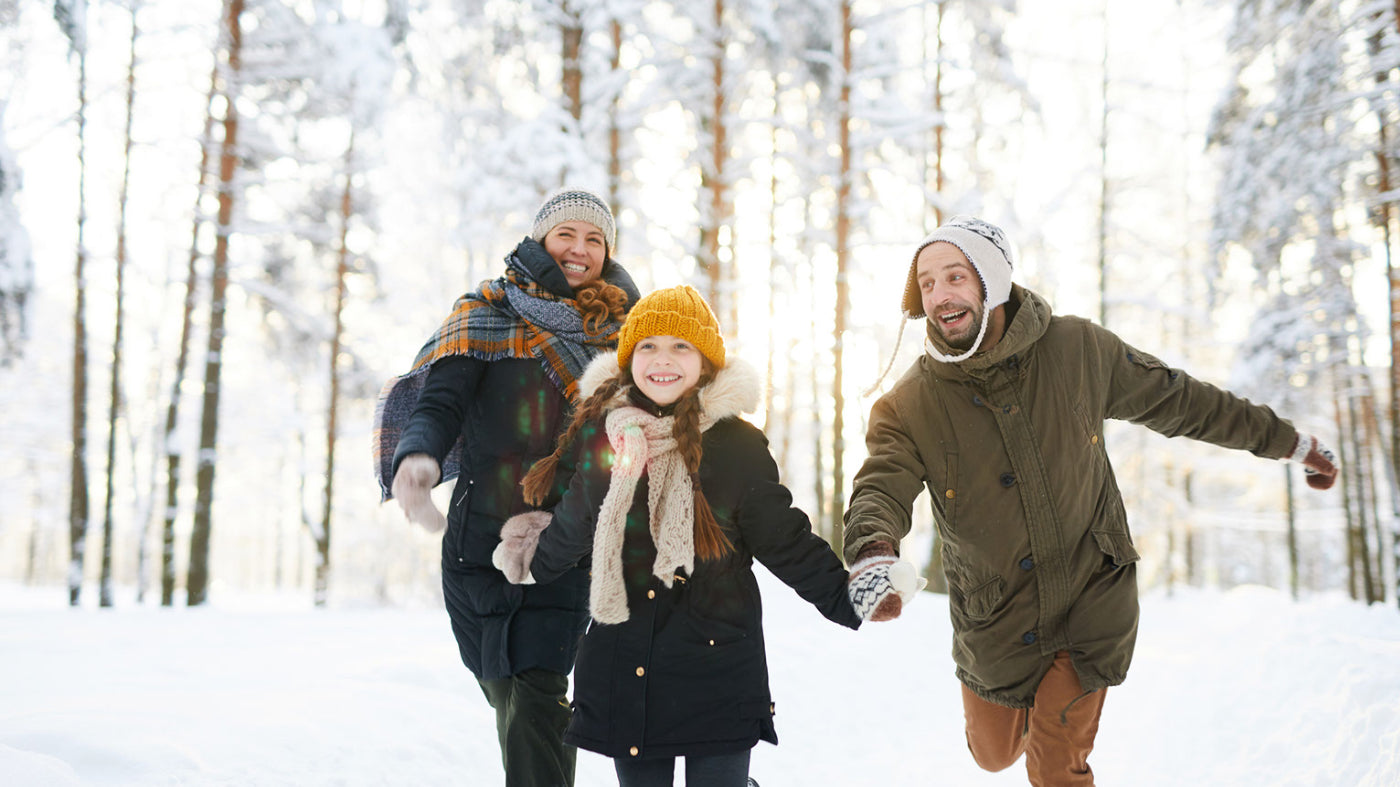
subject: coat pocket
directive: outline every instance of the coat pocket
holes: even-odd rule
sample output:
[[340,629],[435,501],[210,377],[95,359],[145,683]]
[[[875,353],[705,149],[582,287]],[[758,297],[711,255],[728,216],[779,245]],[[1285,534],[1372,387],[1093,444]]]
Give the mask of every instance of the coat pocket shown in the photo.
[[1106,561],[1111,563],[1114,569],[1139,561],[1140,557],[1126,532],[1094,530],[1092,534],[1098,546],[1105,556]]
[[982,582],[966,592],[962,592],[956,583],[950,585],[951,605],[955,611],[960,611],[962,616],[972,622],[986,621],[1000,605],[1005,595],[1005,581],[999,576],[995,576]]

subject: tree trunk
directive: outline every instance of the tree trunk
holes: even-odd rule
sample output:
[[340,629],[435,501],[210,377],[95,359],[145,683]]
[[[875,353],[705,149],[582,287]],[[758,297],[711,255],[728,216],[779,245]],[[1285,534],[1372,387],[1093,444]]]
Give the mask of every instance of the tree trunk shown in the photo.
[[326,470],[323,513],[317,541],[318,557],[314,591],[314,602],[317,607],[325,607],[328,596],[330,560],[331,523],[340,383],[338,360],[341,350],[343,335],[343,312],[346,295],[346,280],[349,272],[348,227],[352,214],[352,200],[354,132],[352,127],[350,140],[345,153],[345,182],[340,204],[341,220],[336,276],[336,291],[330,352],[330,393],[327,424]]
[[129,190],[135,80],[136,48],[139,32],[137,21],[138,2],[133,2],[131,9],[131,25],[126,100],[126,113],[123,141],[123,169],[119,191],[118,218],[115,261],[116,275],[114,335],[112,349],[112,367],[110,377],[103,530],[103,547],[99,591],[101,607],[113,606],[112,563],[114,526],[113,519],[113,506],[115,467],[115,455],[121,399],[121,379],[124,321],[124,287],[127,252],[127,210]]
[[75,291],[70,483],[70,562],[68,576],[69,602],[73,607],[79,605],[86,564],[86,541],[89,524],[89,499],[86,455],[87,445],[87,382],[86,285],[86,261],[85,240],[86,206],[85,192],[86,166],[85,132],[87,108],[86,97],[86,58],[85,45],[77,49],[79,73],[77,123],[79,181],[76,260],[75,265]]
[[1366,492],[1369,503],[1368,513],[1372,530],[1367,538],[1374,538],[1373,563],[1374,586],[1371,595],[1376,604],[1386,601],[1387,588],[1386,579],[1385,528],[1382,523],[1378,490],[1377,477],[1381,472],[1377,467],[1376,452],[1385,457],[1384,441],[1376,426],[1375,404],[1369,375],[1362,371],[1361,382],[1364,391],[1359,402],[1363,445],[1363,452],[1366,457]]
[[560,13],[565,21],[561,25],[561,85],[566,108],[576,124],[581,120],[582,108],[582,98],[581,89],[582,81],[581,48],[583,37],[583,27],[580,13],[569,0],[564,0],[560,7]]
[[1299,555],[1297,537],[1295,495],[1294,491],[1293,468],[1286,464],[1283,466],[1285,485],[1285,504],[1287,531],[1287,546],[1289,570],[1289,584],[1291,596],[1295,602],[1299,600]]
[[[825,535],[829,543],[835,543],[831,536],[830,520],[827,514],[823,436],[825,428],[822,416],[823,401],[820,371],[823,365],[817,361],[820,333],[816,320],[810,320],[811,351],[809,357],[812,412],[812,445],[815,503],[815,509],[812,513],[816,530]],[[809,268],[809,296],[811,300],[810,314],[819,314],[817,268],[813,255],[805,254]],[[812,226],[812,202],[809,198],[806,202],[807,226]]]
[[[166,457],[166,503],[163,514],[161,572],[161,605],[172,606],[176,583],[175,556],[175,523],[178,512],[178,494],[182,456],[181,448],[176,436],[181,399],[181,390],[186,374],[198,285],[198,236],[204,222],[201,202],[208,182],[210,151],[213,146],[214,100],[218,93],[219,67],[217,61],[212,71],[206,102],[206,113],[201,138],[201,153],[183,302],[181,330],[164,426],[163,446]],[[224,0],[223,13],[227,17],[229,0]]]
[[838,119],[839,151],[838,185],[836,199],[835,238],[836,275],[835,280],[835,303],[833,323],[832,444],[832,482],[830,512],[831,525],[830,542],[839,554],[843,543],[844,481],[844,345],[849,309],[849,240],[852,182],[854,178],[851,153],[850,127],[852,119],[850,109],[852,57],[852,9],[850,0],[843,0],[841,7],[842,33],[842,65]]
[[1104,0],[1103,15],[1103,40],[1101,78],[1101,105],[1099,149],[1100,157],[1100,190],[1098,210],[1097,245],[1099,281],[1099,325],[1108,327],[1108,270],[1106,246],[1107,242],[1107,215],[1109,208],[1109,182],[1107,170],[1108,147],[1109,83],[1108,69],[1109,40],[1107,0]]
[[240,18],[245,0],[229,0],[225,25],[229,39],[223,89],[225,111],[219,169],[218,216],[211,283],[208,343],[206,357],[200,435],[200,451],[197,460],[195,505],[187,583],[187,605],[201,605],[207,597],[209,547],[212,529],[212,509],[215,475],[220,383],[229,263],[229,244],[235,199],[234,184],[239,157],[237,149],[238,116],[236,106],[241,58],[241,35]]
[[770,74],[773,105],[769,130],[770,154],[769,162],[770,176],[768,187],[770,200],[767,244],[769,259],[768,278],[769,318],[766,322],[766,333],[765,383],[762,408],[765,430],[772,440],[775,371],[776,361],[776,316],[779,312],[777,287],[778,267],[776,220],[778,205],[778,187],[777,168],[780,124],[779,97],[780,90],[776,74]]
[[1375,583],[1368,539],[1368,512],[1367,479],[1369,475],[1369,463],[1363,434],[1359,428],[1359,420],[1356,408],[1356,400],[1349,380],[1346,389],[1346,417],[1348,430],[1341,442],[1350,445],[1350,460],[1346,465],[1351,469],[1348,474],[1352,482],[1355,503],[1354,510],[1355,515],[1353,536],[1357,548],[1356,558],[1360,570],[1362,595],[1368,604],[1375,602]]
[[[1342,498],[1344,513],[1344,526],[1348,593],[1353,600],[1360,600],[1357,559],[1358,551],[1356,542],[1353,511],[1352,480],[1353,473],[1349,471],[1342,476],[1342,483],[1338,485]],[[1333,373],[1334,409],[1334,419],[1337,429],[1338,441],[1337,452],[1340,466],[1349,468],[1351,460],[1348,451],[1347,430],[1341,403],[1342,391],[1343,386],[1336,379],[1335,369]]]
[[[609,204],[615,216],[621,214],[622,144],[622,132],[620,123],[621,101],[621,89],[614,93],[610,104],[608,140],[608,194]],[[619,20],[613,19],[610,24],[613,48],[610,67],[614,77],[621,71],[622,25]],[[612,84],[617,84],[618,80],[614,79]]]
[[720,319],[725,335],[732,339],[739,328],[735,293],[727,286],[726,265],[721,252],[726,243],[722,237],[722,228],[730,224],[729,197],[727,190],[727,130],[725,83],[725,57],[726,43],[723,24],[724,0],[714,0],[711,49],[712,101],[709,117],[702,119],[702,127],[711,132],[710,147],[711,158],[701,173],[701,189],[708,202],[701,210],[700,248],[697,259],[705,277],[705,296]]
[[[935,15],[932,35],[934,46],[932,56],[926,54],[925,61],[934,63],[934,73],[932,79],[932,106],[935,117],[933,133],[932,165],[928,164],[926,158],[924,190],[927,196],[927,184],[934,183],[934,192],[939,201],[929,200],[926,195],[925,203],[932,219],[933,227],[941,226],[942,220],[941,198],[944,186],[943,150],[945,129],[943,83],[943,46],[942,25],[946,10],[946,0],[939,0],[930,6],[925,6],[926,16],[931,7]],[[934,535],[934,550],[941,554],[937,544],[938,536]],[[925,49],[929,38],[925,35],[924,42]],[[925,29],[929,26],[926,18]]]

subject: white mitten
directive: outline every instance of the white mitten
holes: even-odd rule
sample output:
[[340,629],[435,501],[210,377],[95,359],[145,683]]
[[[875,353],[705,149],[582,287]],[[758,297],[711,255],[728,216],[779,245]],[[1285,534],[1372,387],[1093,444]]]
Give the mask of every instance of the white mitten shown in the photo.
[[512,584],[535,584],[534,579],[529,569],[538,545],[540,535],[552,520],[551,513],[543,511],[531,511],[511,517],[503,525],[501,531],[501,542],[493,552],[492,563]]
[[898,560],[889,569],[889,581],[905,606],[909,605],[928,584],[927,579],[919,575],[916,565],[908,561]]
[[446,520],[431,500],[430,491],[440,478],[440,470],[437,461],[427,453],[415,453],[404,457],[396,470],[391,491],[409,520],[418,524],[431,533],[441,532],[446,526]]
[[917,594],[928,582],[918,575],[914,564],[899,559],[891,546],[883,542],[874,542],[862,549],[855,564],[851,565],[848,592],[852,605],[862,620],[880,622],[894,619],[900,615],[905,604],[912,603]]

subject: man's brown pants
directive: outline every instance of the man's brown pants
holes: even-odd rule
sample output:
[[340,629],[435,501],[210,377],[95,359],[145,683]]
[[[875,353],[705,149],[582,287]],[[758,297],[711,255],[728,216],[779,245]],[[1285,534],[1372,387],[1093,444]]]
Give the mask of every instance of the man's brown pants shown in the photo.
[[977,764],[985,770],[995,772],[1011,766],[1025,753],[1029,782],[1037,787],[1092,787],[1094,780],[1087,759],[1092,750],[1107,689],[1084,694],[1067,652],[1060,652],[1037,689],[1032,709],[1014,709],[988,702],[975,694],[966,685],[962,686],[968,746]]

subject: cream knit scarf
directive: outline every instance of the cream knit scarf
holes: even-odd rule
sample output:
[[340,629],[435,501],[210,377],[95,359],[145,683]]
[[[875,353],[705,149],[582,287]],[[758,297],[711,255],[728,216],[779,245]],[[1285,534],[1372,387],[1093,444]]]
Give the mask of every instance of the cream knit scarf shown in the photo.
[[[590,613],[600,623],[617,624],[629,619],[623,571],[622,550],[627,516],[643,471],[647,476],[650,532],[658,552],[651,572],[668,587],[672,586],[677,568],[692,573],[694,566],[694,490],[673,434],[674,416],[657,417],[631,405],[621,404],[606,414],[605,430],[615,454],[609,487],[599,510],[594,534]],[[760,382],[756,372],[747,364],[734,358],[700,394],[701,414],[698,424],[702,433],[725,417],[752,410],[759,398]],[[617,368],[614,354],[596,359],[580,383],[586,393],[596,387],[595,381]]]
[[[679,567],[691,574],[694,567],[694,490],[673,434],[675,416],[655,417],[636,407],[626,406],[610,411],[606,417],[606,432],[615,454],[609,487],[599,510],[593,545],[594,564],[590,598],[591,615],[601,623],[621,623],[629,618],[622,568],[622,551],[626,518],[643,471],[648,475],[648,509],[650,513],[650,531],[657,553],[651,572],[669,588]],[[714,419],[702,416],[699,423],[702,432],[714,424]]]

